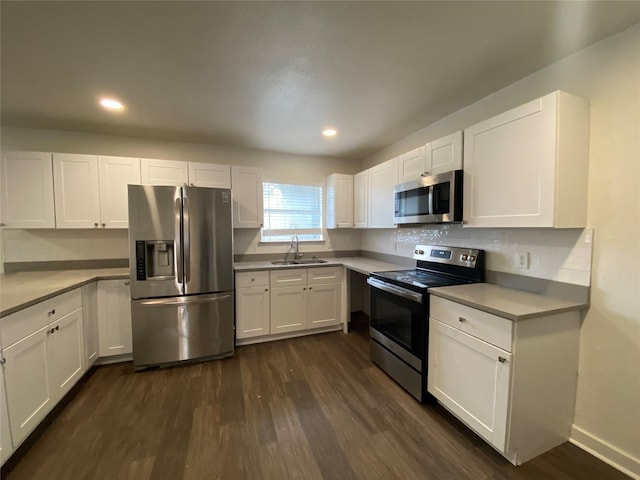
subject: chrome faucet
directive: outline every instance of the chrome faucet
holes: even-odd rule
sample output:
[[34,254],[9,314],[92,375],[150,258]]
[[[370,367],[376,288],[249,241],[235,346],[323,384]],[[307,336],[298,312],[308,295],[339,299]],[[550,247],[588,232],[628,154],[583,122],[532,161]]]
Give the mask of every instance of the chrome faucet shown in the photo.
[[299,252],[299,240],[297,235],[293,235],[291,239],[289,247],[285,255],[284,261],[286,262],[290,253],[293,248],[294,250],[294,260],[298,260],[298,259],[302,258],[303,254]]

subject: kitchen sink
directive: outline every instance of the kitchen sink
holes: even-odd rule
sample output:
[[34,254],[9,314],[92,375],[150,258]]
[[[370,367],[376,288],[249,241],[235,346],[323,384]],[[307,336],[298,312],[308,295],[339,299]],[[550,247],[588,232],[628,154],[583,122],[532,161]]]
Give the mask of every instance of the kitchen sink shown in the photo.
[[300,265],[313,264],[328,263],[328,260],[314,258],[312,259],[308,259],[290,260],[286,261],[282,260],[276,261],[271,261],[271,264],[276,265]]

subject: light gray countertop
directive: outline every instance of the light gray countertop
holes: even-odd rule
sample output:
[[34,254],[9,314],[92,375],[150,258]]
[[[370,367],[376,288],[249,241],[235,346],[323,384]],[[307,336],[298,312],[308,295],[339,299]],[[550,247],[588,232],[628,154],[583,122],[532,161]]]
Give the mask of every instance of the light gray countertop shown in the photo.
[[67,270],[10,273],[0,274],[0,318],[42,301],[96,280],[117,279],[124,279],[129,278],[129,268],[111,268],[109,269]]
[[372,272],[379,271],[406,270],[411,269],[411,267],[385,262],[365,257],[339,257],[337,258],[325,258],[328,263],[289,265],[273,265],[270,261],[248,262],[236,262],[234,266],[235,272],[266,270],[271,270],[285,268],[312,268],[334,266],[344,266],[350,269],[366,275]]
[[569,311],[587,309],[589,304],[558,299],[544,295],[536,294],[485,283],[472,284],[433,288],[429,290],[430,294],[450,300],[490,313],[515,321]]

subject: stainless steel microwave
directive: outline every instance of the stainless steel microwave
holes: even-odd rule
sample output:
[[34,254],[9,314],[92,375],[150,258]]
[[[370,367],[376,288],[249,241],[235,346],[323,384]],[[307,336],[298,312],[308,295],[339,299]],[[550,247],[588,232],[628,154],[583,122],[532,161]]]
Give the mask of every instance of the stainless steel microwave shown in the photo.
[[463,170],[456,170],[433,176],[423,177],[420,180],[396,185],[394,189],[394,223],[399,225],[408,224],[441,223],[462,222]]

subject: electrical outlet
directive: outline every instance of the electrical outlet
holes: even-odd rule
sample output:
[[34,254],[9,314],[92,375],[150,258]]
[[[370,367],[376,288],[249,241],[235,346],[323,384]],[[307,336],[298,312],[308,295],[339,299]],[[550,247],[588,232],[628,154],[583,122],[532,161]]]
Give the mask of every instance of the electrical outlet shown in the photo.
[[516,268],[523,269],[529,269],[529,252],[516,252]]

